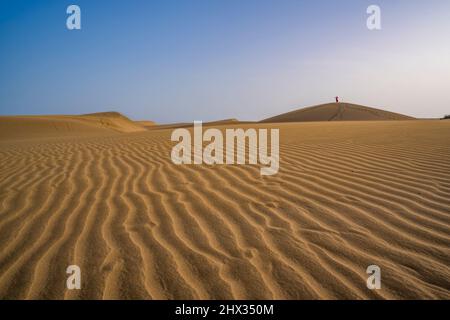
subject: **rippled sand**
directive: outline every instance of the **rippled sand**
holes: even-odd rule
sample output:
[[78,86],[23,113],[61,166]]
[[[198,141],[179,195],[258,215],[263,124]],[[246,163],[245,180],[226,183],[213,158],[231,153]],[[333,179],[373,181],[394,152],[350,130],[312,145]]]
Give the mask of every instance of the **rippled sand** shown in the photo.
[[[0,136],[0,299],[362,299],[380,298],[393,299],[450,299],[450,121],[378,121],[274,124],[242,124],[237,127],[280,128],[280,172],[274,176],[260,176],[259,166],[176,166],[170,161],[171,129],[159,129],[130,133],[120,133],[102,124],[103,128],[81,131],[76,125],[68,135],[64,125],[55,127],[57,131],[51,135],[22,132]],[[73,264],[80,266],[82,273],[82,290],[66,290],[66,267]],[[373,264],[380,266],[382,273],[382,289],[371,291],[366,288],[366,267]]]

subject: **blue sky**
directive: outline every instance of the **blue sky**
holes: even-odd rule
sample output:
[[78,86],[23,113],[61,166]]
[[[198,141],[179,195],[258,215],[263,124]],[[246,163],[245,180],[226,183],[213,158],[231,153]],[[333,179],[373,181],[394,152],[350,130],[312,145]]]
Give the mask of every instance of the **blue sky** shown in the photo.
[[[450,2],[443,0],[400,0],[394,1],[336,0],[164,0],[158,1],[64,0],[44,1],[0,0],[0,114],[76,114],[114,110],[136,119],[154,120],[161,123],[198,120],[204,121],[234,117],[244,120],[257,120],[301,107],[331,101],[336,94],[346,101],[359,103],[419,117],[439,117],[450,112],[450,40]],[[380,5],[382,12],[382,31],[369,31],[366,26],[366,8],[371,4]],[[82,29],[70,31],[66,27],[66,8],[71,4],[80,5]]]

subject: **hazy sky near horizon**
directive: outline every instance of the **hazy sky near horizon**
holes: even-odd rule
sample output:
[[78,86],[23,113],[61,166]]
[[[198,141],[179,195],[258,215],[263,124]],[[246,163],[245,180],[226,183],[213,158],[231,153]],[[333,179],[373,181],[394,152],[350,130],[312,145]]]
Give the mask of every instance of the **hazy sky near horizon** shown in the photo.
[[[136,119],[154,120],[161,123],[232,118],[243,120],[257,120],[306,106],[329,102],[338,94],[345,101],[358,103],[418,117],[440,117],[450,112],[450,0],[346,0],[210,0],[110,1],[66,0],[43,1],[0,0],[0,115],[33,114],[78,114],[114,110]],[[381,6],[382,31],[369,31],[366,26],[367,7],[372,4]],[[67,30],[66,25],[66,9],[72,3],[81,7],[81,30]]]

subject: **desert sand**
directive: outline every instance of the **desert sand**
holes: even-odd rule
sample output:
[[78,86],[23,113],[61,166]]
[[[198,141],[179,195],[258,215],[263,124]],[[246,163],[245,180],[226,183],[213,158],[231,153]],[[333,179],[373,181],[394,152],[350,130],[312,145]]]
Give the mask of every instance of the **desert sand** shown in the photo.
[[[81,116],[52,116],[0,117],[0,299],[450,299],[450,121],[354,121],[241,124],[234,121],[214,124],[220,127],[280,128],[280,170],[276,176],[260,176],[258,165],[176,166],[170,160],[172,128],[146,123],[135,123],[115,112]],[[80,266],[82,274],[82,290],[66,290],[66,267],[74,264]],[[382,273],[382,290],[368,290],[366,268],[374,264],[380,266]],[[299,121],[296,117],[282,121]]]
[[279,122],[305,122],[328,121],[378,121],[401,120],[412,120],[415,118],[408,116],[375,108],[349,103],[329,103],[320,105],[298,109],[290,112],[279,115],[260,121],[264,123]]

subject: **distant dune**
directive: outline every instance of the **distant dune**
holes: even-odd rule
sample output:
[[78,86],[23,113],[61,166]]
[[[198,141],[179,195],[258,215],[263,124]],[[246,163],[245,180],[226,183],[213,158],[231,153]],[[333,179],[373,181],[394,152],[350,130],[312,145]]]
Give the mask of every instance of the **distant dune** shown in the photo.
[[96,125],[106,128],[114,130],[120,132],[135,132],[146,131],[143,126],[131,120],[125,116],[120,113],[116,112],[104,112],[98,113],[86,114],[82,116],[79,116],[80,120],[88,121],[92,121]]
[[81,115],[60,115],[38,116],[0,116],[0,140],[10,139],[54,137],[73,136],[83,136],[95,134],[107,134],[146,131],[144,127],[136,123],[119,113],[115,112],[106,112],[102,113],[97,113]]
[[[216,126],[231,125],[243,123],[236,119],[232,118],[233,119],[216,120],[218,121],[203,122],[202,125],[206,127],[209,126]],[[193,122],[189,123],[185,122],[187,123],[175,123],[171,124],[157,125],[153,127],[149,128],[150,129],[166,129],[183,128],[187,128],[193,126]]]
[[152,128],[157,125],[154,121],[150,121],[147,120],[143,121],[133,121],[140,126],[143,126],[145,128]]
[[238,119],[232,118],[230,119],[228,119],[213,121],[203,123],[203,125],[207,126],[218,125],[222,125],[235,124],[240,123]]
[[301,122],[324,121],[365,121],[388,120],[410,120],[414,119],[413,117],[373,108],[365,106],[347,103],[329,103],[296,110],[260,121],[264,123],[289,122]]
[[[176,166],[170,160],[172,127],[146,131],[116,112],[79,116],[0,117],[0,299],[450,299],[450,121],[373,121],[254,124],[238,123],[241,128],[276,128],[280,130],[280,172],[276,175],[262,178],[259,165]],[[66,267],[74,264],[81,268],[82,290],[66,290]],[[374,264],[381,268],[382,290],[368,290],[366,268]],[[329,106],[320,109],[330,119]],[[215,123],[227,123],[236,128],[234,119]],[[29,139],[17,140],[18,135]]]

